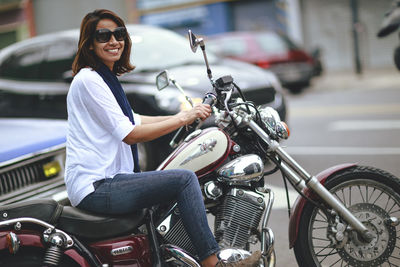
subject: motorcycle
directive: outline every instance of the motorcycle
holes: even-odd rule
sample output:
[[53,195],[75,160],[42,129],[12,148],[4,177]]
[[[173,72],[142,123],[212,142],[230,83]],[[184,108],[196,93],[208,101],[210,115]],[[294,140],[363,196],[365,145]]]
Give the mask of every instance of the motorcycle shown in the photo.
[[[213,107],[216,127],[200,129],[201,121],[196,121],[191,125],[178,130],[171,143],[176,148],[157,170],[182,168],[194,171],[198,176],[207,212],[214,217],[214,235],[221,248],[218,257],[228,262],[248,257],[254,247],[262,252],[261,266],[275,266],[274,235],[268,224],[274,200],[274,193],[265,182],[265,177],[279,171],[299,194],[291,213],[289,225],[289,242],[294,251],[299,266],[400,266],[400,240],[399,234],[400,196],[400,179],[382,170],[350,163],[332,167],[314,176],[310,174],[301,166],[280,146],[279,142],[289,137],[289,128],[280,119],[276,111],[269,107],[257,107],[246,99],[230,75],[214,80],[208,63],[204,40],[189,32],[189,40],[192,51],[196,53],[198,46],[202,50],[207,71],[213,92],[205,94],[204,101]],[[62,206],[51,200],[37,200],[0,207],[0,266],[84,266],[200,266],[195,250],[183,226],[177,206],[173,203],[141,210],[134,214],[115,216],[89,213],[70,206]],[[179,85],[164,71],[158,75],[156,83],[161,90],[172,83],[179,89]]]

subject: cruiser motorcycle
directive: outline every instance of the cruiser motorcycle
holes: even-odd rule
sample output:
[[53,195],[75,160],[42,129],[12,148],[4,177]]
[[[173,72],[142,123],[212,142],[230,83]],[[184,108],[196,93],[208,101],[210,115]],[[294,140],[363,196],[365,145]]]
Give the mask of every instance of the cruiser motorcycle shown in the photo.
[[[275,266],[274,235],[268,224],[274,200],[274,193],[269,187],[264,178],[278,170],[300,195],[291,210],[289,226],[289,244],[294,250],[299,266],[400,266],[400,239],[399,235],[400,197],[400,180],[385,171],[352,163],[335,166],[313,176],[300,166],[278,143],[289,137],[289,130],[276,111],[268,107],[256,107],[252,102],[248,102],[230,75],[214,80],[207,59],[204,41],[189,31],[189,42],[194,53],[201,46],[213,92],[206,94],[203,101],[213,106],[216,127],[200,129],[201,121],[195,121],[192,125],[179,129],[170,144],[176,148],[160,166],[159,170],[182,168],[196,172],[202,190],[207,211],[214,219],[214,235],[222,250],[218,256],[228,262],[248,257],[251,250],[262,250],[261,266]],[[0,266],[200,266],[195,250],[183,226],[177,206],[173,203],[141,210],[134,214],[115,216],[89,213],[70,206],[62,206],[52,200],[37,200],[0,207]],[[182,90],[178,83],[164,71],[157,76],[157,88],[162,89],[171,84]]]

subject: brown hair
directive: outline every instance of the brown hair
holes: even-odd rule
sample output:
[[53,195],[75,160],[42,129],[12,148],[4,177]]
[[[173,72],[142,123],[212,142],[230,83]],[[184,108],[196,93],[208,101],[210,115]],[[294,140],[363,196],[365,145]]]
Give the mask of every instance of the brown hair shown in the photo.
[[[110,19],[116,23],[120,27],[125,27],[123,20],[113,12],[105,9],[98,9],[89,13],[83,18],[80,29],[80,34],[77,53],[73,62],[72,67],[73,75],[75,75],[83,68],[90,67],[97,71],[100,61],[94,52],[90,48],[94,41],[93,37],[98,23],[102,19]],[[125,41],[124,51],[122,53],[121,58],[114,64],[113,71],[117,76],[130,71],[135,68],[130,62],[130,55],[132,43],[128,33],[124,41]]]

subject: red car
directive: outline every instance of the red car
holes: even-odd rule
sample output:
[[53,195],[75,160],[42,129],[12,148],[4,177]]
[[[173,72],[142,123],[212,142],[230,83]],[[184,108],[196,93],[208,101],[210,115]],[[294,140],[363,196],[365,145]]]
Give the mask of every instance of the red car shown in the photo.
[[270,31],[264,31],[262,32],[231,32],[210,36],[207,40],[207,44],[210,49],[219,56],[231,58],[254,64],[274,72],[280,80],[283,86],[293,92],[298,92],[309,85],[314,73],[314,60],[310,55],[296,45],[286,36]]

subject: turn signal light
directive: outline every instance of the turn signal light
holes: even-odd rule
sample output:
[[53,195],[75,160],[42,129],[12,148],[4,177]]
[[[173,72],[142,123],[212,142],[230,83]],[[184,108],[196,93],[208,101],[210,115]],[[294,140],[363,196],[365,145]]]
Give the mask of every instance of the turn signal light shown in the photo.
[[288,126],[285,122],[281,121],[282,124],[286,130],[287,134],[287,139],[290,135],[290,130]]

